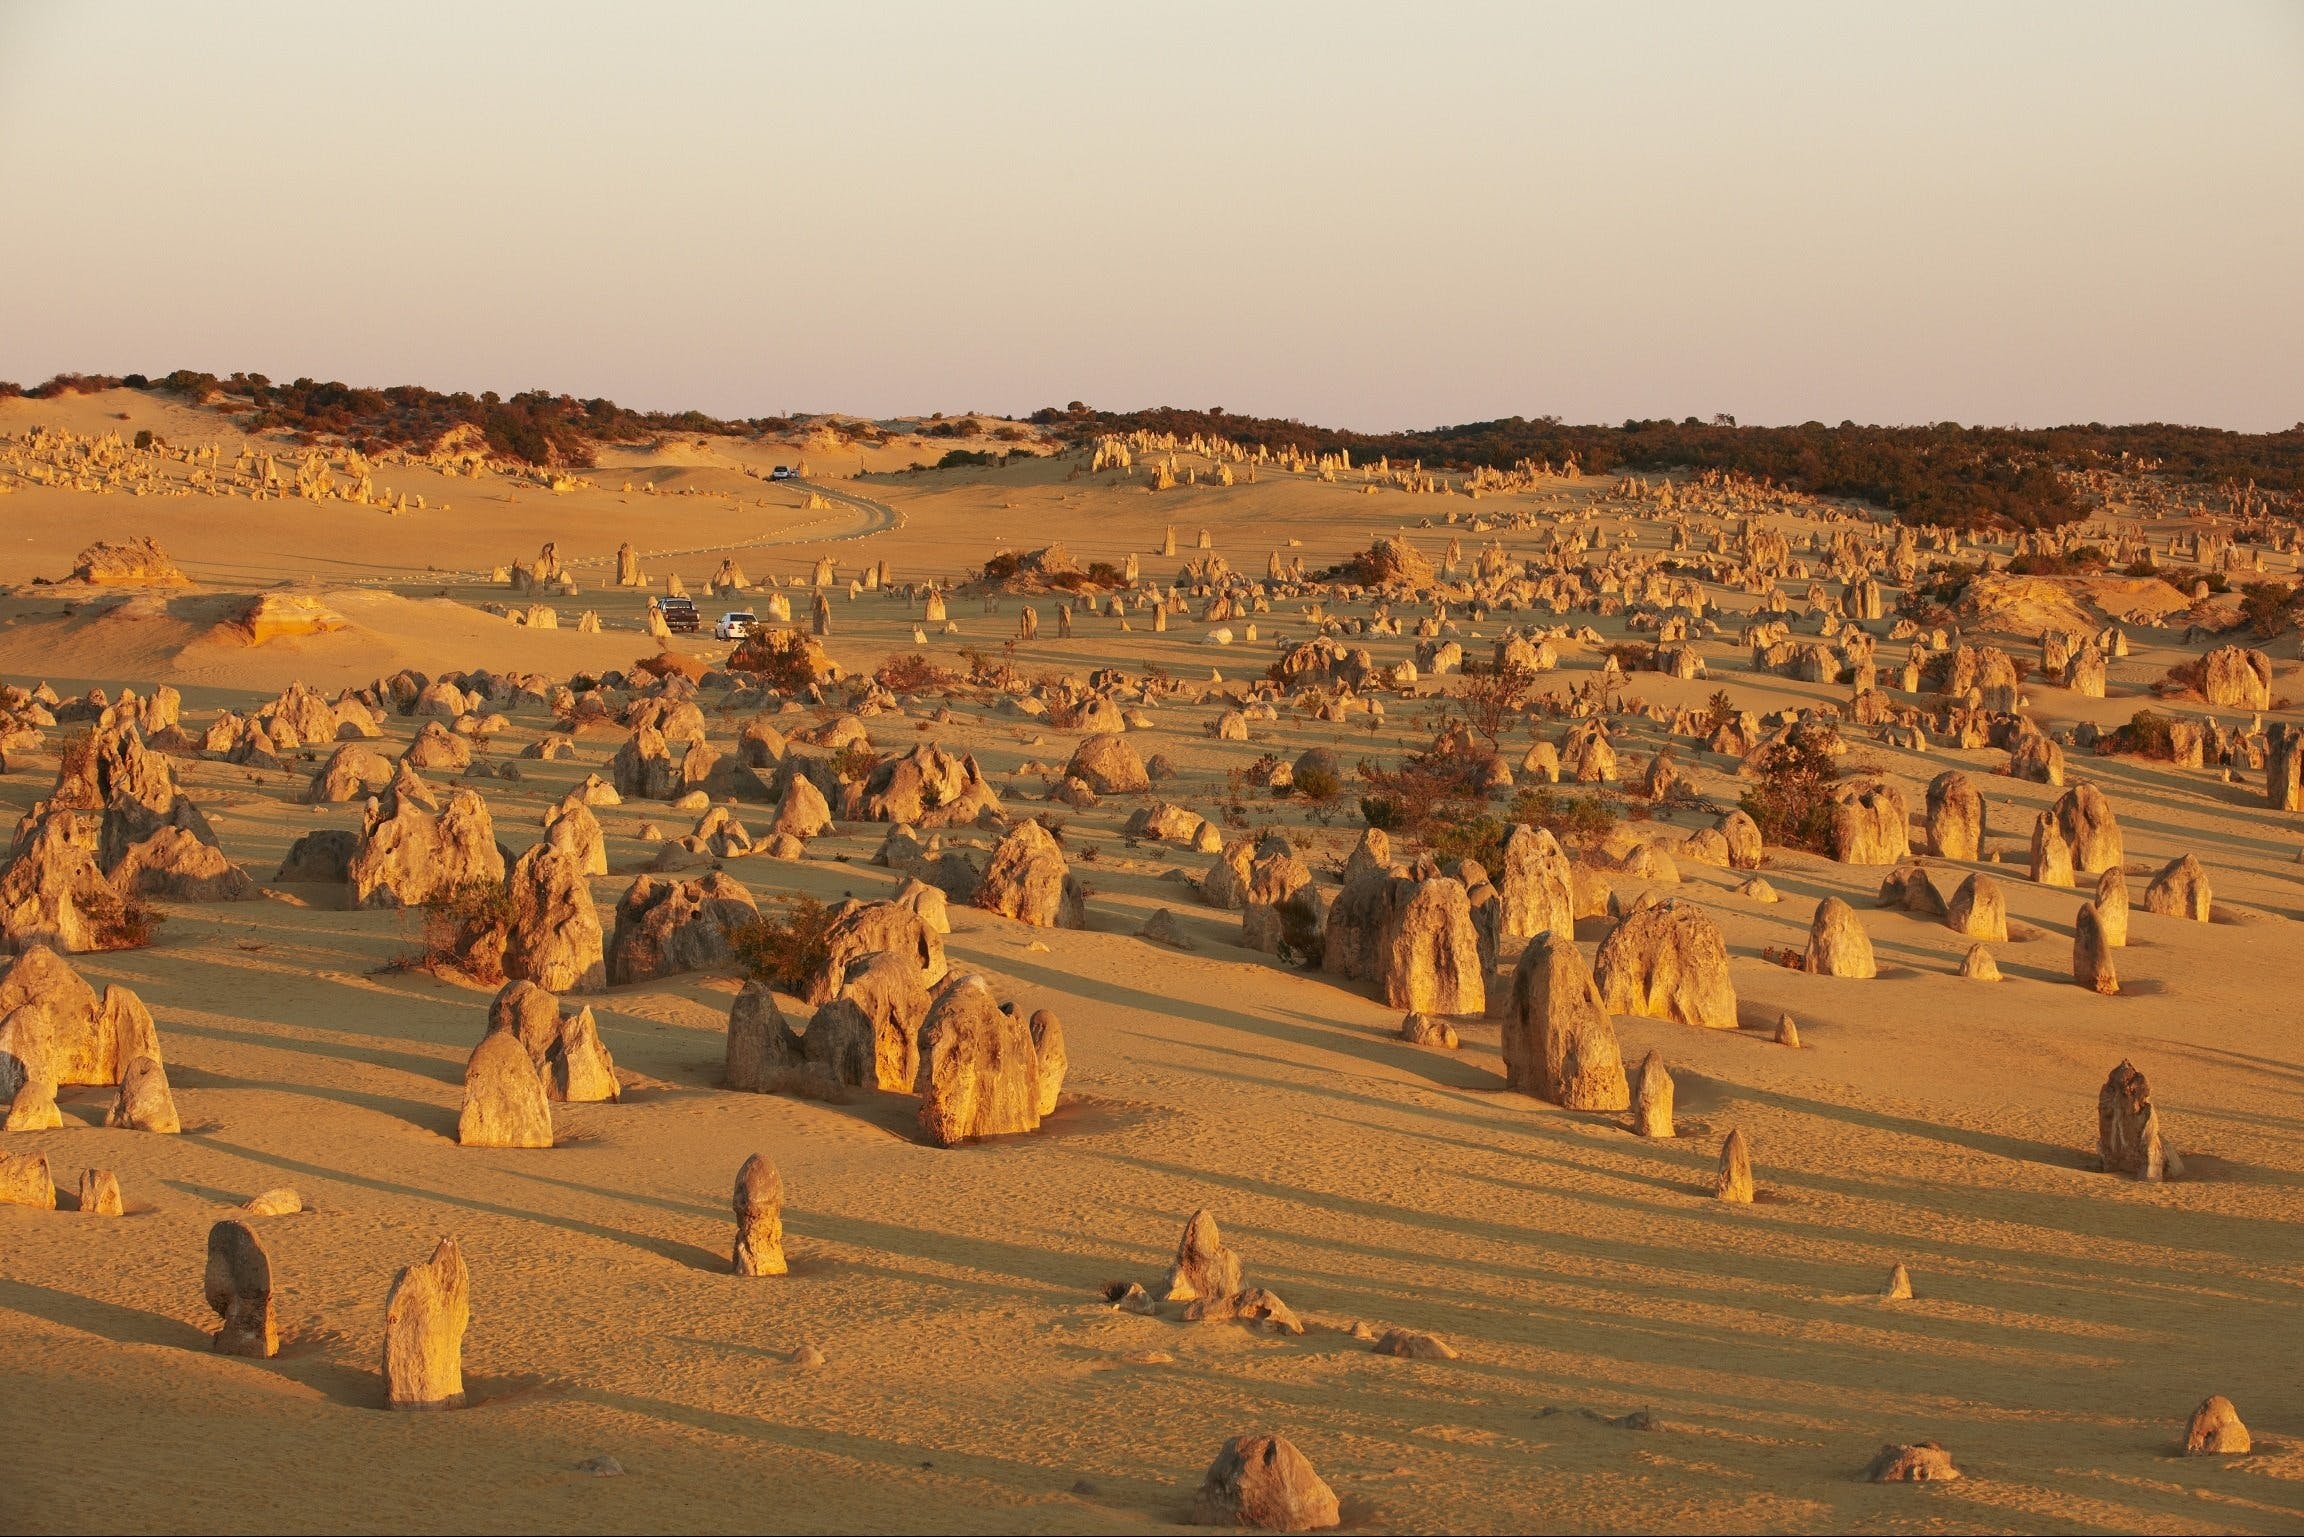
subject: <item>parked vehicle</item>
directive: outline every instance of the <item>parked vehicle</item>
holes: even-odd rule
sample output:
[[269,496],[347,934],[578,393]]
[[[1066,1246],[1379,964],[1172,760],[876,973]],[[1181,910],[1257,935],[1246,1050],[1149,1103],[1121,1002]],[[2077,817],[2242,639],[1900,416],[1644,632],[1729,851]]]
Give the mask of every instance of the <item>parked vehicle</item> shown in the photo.
[[795,471],[790,466],[778,465],[772,470],[770,478],[774,481],[784,481],[797,478]]
[[715,629],[715,639],[722,641],[741,641],[752,633],[758,622],[755,614],[748,611],[738,611],[723,614]]
[[681,597],[667,597],[660,600],[660,610],[668,629],[675,633],[694,633],[701,629],[701,617],[692,599]]

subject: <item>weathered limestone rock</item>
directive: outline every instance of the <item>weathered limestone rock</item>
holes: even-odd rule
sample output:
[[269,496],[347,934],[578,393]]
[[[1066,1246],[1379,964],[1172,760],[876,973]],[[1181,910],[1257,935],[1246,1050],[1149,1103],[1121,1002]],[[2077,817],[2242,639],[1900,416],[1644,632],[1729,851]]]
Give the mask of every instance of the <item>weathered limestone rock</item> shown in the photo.
[[1959,1479],[1962,1475],[1944,1448],[1933,1440],[1912,1444],[1885,1444],[1867,1469],[1866,1478],[1875,1483],[1950,1481]]
[[815,1004],[838,995],[847,981],[850,963],[873,953],[884,952],[903,959],[914,971],[922,987],[932,988],[942,981],[949,970],[941,939],[911,908],[892,901],[861,902],[849,899],[836,907],[824,934],[825,961],[806,982],[801,996]]
[[434,1410],[458,1408],[466,1403],[460,1355],[469,1319],[469,1275],[455,1240],[443,1238],[427,1261],[402,1268],[396,1275],[386,1298],[382,1367],[389,1406],[395,1410]]
[[2124,858],[2123,838],[2110,802],[2095,785],[2083,781],[2070,787],[2052,808],[2060,831],[2071,850],[2075,874],[2094,874],[2120,867]]
[[138,1056],[130,1062],[123,1076],[118,1098],[105,1115],[106,1127],[170,1134],[181,1132],[181,1125],[162,1064],[156,1057]]
[[1457,1049],[1460,1044],[1458,1033],[1446,1019],[1422,1013],[1410,1013],[1404,1016],[1399,1035],[1401,1040],[1414,1044],[1452,1050]]
[[1043,1118],[1053,1114],[1060,1101],[1063,1081],[1068,1071],[1068,1055],[1059,1018],[1052,1010],[1034,1010],[1028,1025],[1034,1056],[1034,1102],[1037,1115]]
[[518,1039],[539,1071],[545,1067],[550,1052],[560,1039],[561,1013],[557,996],[530,980],[518,979],[507,982],[491,1001],[487,1028],[490,1033],[508,1032]]
[[[64,1124],[56,1101],[57,1083],[45,1070],[0,1043],[0,1105],[5,1105],[5,1117],[0,1119],[0,1132],[32,1132],[58,1129]],[[10,1037],[27,1032],[27,1017],[40,1013],[36,1005],[18,1009],[0,1029],[0,1037]]]
[[306,1209],[299,1192],[290,1187],[276,1187],[259,1193],[242,1204],[239,1209],[254,1216],[274,1216],[298,1214]]
[[589,1005],[561,1019],[557,1038],[548,1052],[546,1093],[550,1100],[567,1103],[604,1103],[619,1100],[620,1090],[613,1061],[600,1037]]
[[2069,887],[2076,885],[2071,849],[2052,811],[2042,811],[2035,819],[2031,847],[2030,879],[2039,884]]
[[1388,837],[1380,828],[1366,828],[1345,866],[1342,888],[1329,908],[1322,947],[1322,970],[1350,980],[1364,980],[1378,974],[1377,949],[1390,892],[1391,855]]
[[1300,1319],[1277,1294],[1261,1287],[1250,1287],[1223,1298],[1204,1299],[1187,1304],[1182,1312],[1184,1320],[1190,1322],[1215,1321],[1237,1321],[1246,1323],[1265,1332],[1301,1336],[1306,1332]]
[[46,1210],[55,1210],[56,1194],[49,1162],[43,1153],[19,1154],[0,1152],[0,1205],[20,1205]]
[[502,960],[503,974],[510,978],[530,980],[551,993],[599,989],[605,985],[605,967],[600,919],[578,858],[547,841],[533,846],[515,862],[507,885],[509,915]]
[[1764,858],[1764,844],[1757,825],[1748,813],[1736,808],[1725,814],[1718,825],[1727,846],[1729,868],[1741,870],[1757,870]]
[[1570,863],[1551,831],[1516,824],[1506,839],[1497,887],[1498,896],[1497,935],[1499,957],[1510,957],[1537,935],[1552,931],[1574,938],[1574,881]]
[[2124,1173],[2140,1181],[2155,1182],[2183,1177],[2183,1161],[2168,1141],[2151,1100],[2149,1087],[2142,1073],[2124,1058],[2109,1075],[2098,1100],[2098,1150],[2101,1167],[2107,1172]]
[[321,769],[315,775],[300,798],[306,803],[321,804],[360,800],[383,791],[393,779],[393,765],[381,753],[359,741],[347,741],[338,746]]
[[254,1231],[238,1220],[228,1219],[214,1223],[208,1238],[204,1293],[208,1305],[223,1320],[221,1330],[213,1337],[212,1348],[216,1353],[263,1358],[277,1355],[278,1341],[272,1306],[273,1281],[267,1253]]
[[785,1085],[787,1061],[784,1044],[790,1030],[770,987],[756,980],[746,982],[731,1007],[726,1044],[724,1083],[730,1089],[747,1092],[772,1092]]
[[1256,1528],[1270,1531],[1299,1532],[1336,1527],[1340,1519],[1337,1497],[1299,1450],[1282,1437],[1251,1435],[1228,1439],[1207,1472],[1195,1500],[1193,1520],[1197,1525]]
[[1387,1331],[1372,1348],[1372,1353],[1410,1359],[1458,1359],[1458,1353],[1436,1334],[1395,1328]]
[[735,1275],[755,1277],[787,1274],[788,1268],[784,1253],[781,1214],[783,1191],[780,1173],[764,1154],[755,1153],[746,1160],[736,1177],[733,1200],[737,1232],[731,1265]]
[[1740,1128],[1731,1128],[1723,1142],[1715,1185],[1715,1196],[1724,1201],[1749,1204],[1754,1200],[1755,1191],[1747,1147]]
[[920,1048],[916,1090],[920,1095],[919,1122],[924,1137],[935,1146],[950,1147],[971,1139],[1030,1131],[1038,1128],[1043,1087],[1028,1021],[995,1001],[989,983],[980,975],[955,979],[933,1003],[919,1033]]
[[1911,1300],[1914,1295],[1908,1270],[1902,1262],[1897,1262],[1893,1266],[1882,1292],[1883,1299],[1894,1301]]
[[131,942],[122,895],[102,872],[90,850],[94,842],[77,812],[57,809],[43,818],[0,875],[0,948],[19,952],[40,945],[67,953],[83,953],[120,947]]
[[461,771],[472,766],[472,749],[469,741],[447,728],[439,719],[428,720],[413,739],[402,761],[416,768]]
[[2110,995],[2119,992],[2117,974],[2095,905],[2091,902],[2082,904],[2075,918],[2072,960],[2072,969],[2075,982],[2100,994]]
[[1971,945],[1964,955],[1959,975],[1965,979],[1996,982],[2003,979],[1990,948],[1982,944]]
[[2005,896],[2000,884],[1991,876],[1980,871],[1969,874],[1956,889],[1947,907],[1946,922],[1954,931],[1970,938],[2004,944],[2008,938]]
[[349,882],[351,863],[359,848],[359,833],[348,829],[324,829],[302,835],[292,844],[274,879],[280,883],[344,884]]
[[1592,975],[1573,939],[1556,930],[1539,934],[1524,950],[1514,972],[1510,1009],[1501,1034],[1507,1086],[1572,1110],[1625,1110],[1630,1097],[1615,1031]]
[[1872,978],[1878,975],[1871,941],[1852,908],[1838,897],[1826,897],[1819,902],[1813,918],[1805,959],[1805,970],[1814,975],[1853,978]]
[[1798,1049],[1801,1043],[1797,1022],[1789,1012],[1781,1013],[1777,1024],[1775,1039],[1777,1043],[1792,1049]]
[[2145,908],[2150,913],[2204,923],[2211,921],[2213,910],[2212,890],[2205,870],[2191,854],[2185,854],[2162,869],[2149,884],[2145,896]]
[[500,1148],[549,1148],[553,1139],[549,1102],[538,1068],[517,1036],[508,1031],[495,1031],[485,1035],[468,1060],[465,1078],[465,1099],[459,1122],[458,1140],[461,1145]]
[[1239,1255],[1224,1245],[1213,1213],[1204,1208],[1196,1211],[1187,1223],[1180,1240],[1175,1261],[1167,1279],[1163,1301],[1186,1302],[1222,1299],[1242,1290],[1242,1264]]
[[1634,1130],[1642,1137],[1668,1139],[1674,1137],[1674,1084],[1659,1053],[1652,1049],[1643,1059],[1639,1067],[1634,1110]]
[[1952,769],[1932,778],[1927,791],[1926,831],[1929,851],[1937,857],[1968,861],[1980,860],[1986,823],[1985,802],[1967,775]]
[[674,880],[643,873],[618,902],[606,958],[606,976],[611,985],[656,979],[682,972],[722,969],[735,964],[728,937],[737,930],[760,920],[757,906],[747,889],[723,871],[713,870],[694,880]]
[[1737,1026],[1736,997],[1729,975],[1727,949],[1716,923],[1699,906],[1675,898],[1629,915],[1600,945],[1593,969],[1606,1010],[1730,1030]]
[[1453,879],[1393,882],[1378,945],[1378,984],[1384,1001],[1393,1008],[1422,1013],[1473,1015],[1486,1011],[1484,971],[1465,886]]
[[1079,928],[1085,927],[1085,892],[1071,873],[1056,840],[1036,821],[1028,820],[1015,826],[996,846],[973,899],[974,906],[1038,927]]
[[680,780],[664,734],[652,726],[642,726],[635,729],[611,759],[610,778],[615,789],[622,797],[663,800],[670,800],[679,790]]
[[803,840],[819,836],[831,830],[835,825],[830,806],[822,792],[810,778],[800,772],[786,775],[786,784],[775,815],[766,833],[770,837],[788,837]]
[[113,1171],[91,1168],[83,1171],[78,1190],[78,1203],[80,1211],[86,1214],[104,1216],[120,1216],[124,1214],[124,1205],[117,1178]]
[[460,787],[451,791],[437,816],[406,796],[391,796],[392,809],[374,801],[364,823],[361,844],[348,866],[355,904],[364,907],[422,906],[474,885],[501,886],[506,870],[486,804],[477,793]]
[[58,1085],[106,1085],[120,1083],[129,1062],[139,1055],[162,1056],[150,1013],[135,993],[116,984],[107,987],[101,1001],[63,958],[42,944],[25,949],[0,975],[0,1049],[22,1061],[31,1073]]
[[1909,813],[1902,792],[1891,784],[1857,781],[1843,788],[1835,797],[1832,832],[1834,855],[1840,862],[1867,865],[1894,865],[1910,857],[1908,830]]
[[1152,785],[1140,757],[1125,737],[1109,735],[1091,735],[1080,743],[1068,763],[1066,775],[1084,780],[1097,794],[1118,794],[1148,792]]
[[2201,666],[2201,693],[2210,707],[2262,712],[2272,708],[2272,664],[2265,652],[2225,645],[2208,652]]
[[2253,1451],[2252,1438],[2230,1400],[2221,1395],[2211,1395],[2197,1407],[2187,1422],[2185,1437],[2185,1455],[2244,1455]]
[[1895,867],[1883,881],[1878,900],[1882,907],[1897,908],[1917,916],[1941,920],[1947,919],[1948,910],[1944,899],[1925,868],[1915,862],[1908,862]]
[[2099,925],[2107,948],[2124,947],[2127,939],[2129,907],[2127,880],[2124,869],[2114,867],[2104,871],[2097,882],[2095,903]]
[[545,841],[576,862],[579,872],[586,876],[609,874],[604,835],[597,817],[576,792],[572,792],[551,813],[545,832]]
[[253,878],[224,856],[222,851],[184,827],[165,826],[126,848],[109,874],[115,890],[122,894],[181,902],[241,901],[255,898],[259,893]]
[[987,808],[998,810],[999,800],[972,755],[956,756],[933,744],[922,743],[907,754],[879,763],[865,782],[860,811],[864,819],[904,823],[922,827],[949,827],[972,823]]

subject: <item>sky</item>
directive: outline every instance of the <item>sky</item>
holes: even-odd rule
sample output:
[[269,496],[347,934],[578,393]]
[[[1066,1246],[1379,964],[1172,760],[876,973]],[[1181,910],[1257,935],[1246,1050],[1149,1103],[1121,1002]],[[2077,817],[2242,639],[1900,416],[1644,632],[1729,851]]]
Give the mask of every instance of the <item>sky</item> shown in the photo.
[[2271,431],[2304,421],[2304,3],[1777,4],[816,4],[157,5],[0,0],[0,379],[192,369],[505,392],[531,388],[733,416],[1189,405],[1375,430],[1547,414],[1578,422],[1726,412],[1747,423],[2166,421]]

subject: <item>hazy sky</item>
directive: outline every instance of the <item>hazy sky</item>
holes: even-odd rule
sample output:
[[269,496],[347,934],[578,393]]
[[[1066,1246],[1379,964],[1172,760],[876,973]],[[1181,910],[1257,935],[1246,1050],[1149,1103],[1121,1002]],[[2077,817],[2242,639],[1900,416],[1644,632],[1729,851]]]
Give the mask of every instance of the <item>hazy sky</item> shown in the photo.
[[731,414],[1183,404],[1373,428],[1552,413],[1576,421],[1727,411],[1746,421],[2189,421],[2265,430],[2304,420],[2304,4],[2189,4],[1161,5],[128,5],[0,3],[0,378],[192,368],[505,391],[534,387]]

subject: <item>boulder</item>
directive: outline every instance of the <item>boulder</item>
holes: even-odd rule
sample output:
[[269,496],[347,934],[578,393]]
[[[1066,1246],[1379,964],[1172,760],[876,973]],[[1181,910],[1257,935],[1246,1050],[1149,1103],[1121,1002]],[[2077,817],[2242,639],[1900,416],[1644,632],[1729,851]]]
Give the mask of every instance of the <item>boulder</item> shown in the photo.
[[1031,1131],[1039,1127],[1042,1087],[1029,1022],[1015,1011],[996,1002],[986,978],[973,974],[957,978],[935,999],[920,1029],[916,1092],[920,1095],[919,1122],[924,1138],[935,1146],[950,1147],[977,1138]]
[[1062,1086],[1068,1070],[1068,1054],[1059,1017],[1051,1010],[1039,1009],[1031,1015],[1028,1026],[1034,1054],[1033,1065],[1034,1101],[1037,1114],[1044,1119],[1054,1113],[1060,1103]]
[[664,734],[651,726],[641,726],[633,731],[610,760],[610,777],[614,788],[621,797],[668,800],[680,791],[680,779]]
[[56,1209],[56,1193],[50,1166],[45,1153],[16,1154],[0,1151],[0,1205],[16,1205],[48,1210]]
[[1247,1435],[1228,1439],[1207,1471],[1194,1501],[1193,1522],[1205,1526],[1245,1527],[1284,1532],[1320,1530],[1338,1525],[1340,1518],[1337,1497],[1299,1450],[1279,1436]]
[[756,1153],[747,1158],[736,1178],[732,1203],[737,1231],[732,1258],[733,1273],[750,1277],[785,1275],[789,1271],[784,1253],[781,1214],[783,1191],[780,1173],[765,1155]]
[[402,761],[418,769],[466,770],[472,766],[473,756],[470,742],[435,719],[427,721],[414,738]]
[[1085,928],[1085,892],[1070,871],[1056,840],[1036,821],[1028,820],[1017,825],[996,845],[973,898],[973,905],[1034,927]]
[[557,1037],[547,1052],[547,1096],[552,1101],[570,1103],[612,1103],[621,1097],[613,1061],[600,1037],[589,1005],[560,1019]]
[[338,803],[361,800],[386,788],[393,778],[393,765],[382,754],[358,741],[348,741],[339,745],[309,783],[299,799],[310,804]]
[[1464,884],[1448,878],[1425,880],[1396,880],[1390,884],[1377,950],[1378,972],[1376,979],[1383,1000],[1394,1009],[1435,1014],[1476,1015],[1486,1012],[1484,969]]
[[1910,1444],[1888,1444],[1883,1446],[1866,1470],[1866,1478],[1873,1483],[1951,1481],[1961,1478],[1961,1473],[1942,1446],[1933,1440]]
[[2038,884],[2071,887],[2076,884],[2071,848],[2064,836],[2061,826],[2052,811],[2042,811],[2035,818],[2031,844],[2030,865],[2031,879]]
[[455,1240],[443,1238],[427,1261],[402,1268],[395,1276],[386,1299],[381,1368],[389,1407],[395,1410],[436,1410],[460,1407],[466,1402],[460,1354],[469,1319],[469,1275]]
[[83,1171],[78,1191],[79,1210],[86,1214],[102,1216],[124,1216],[124,1204],[116,1174],[109,1170],[89,1168]]
[[1242,1289],[1243,1267],[1239,1256],[1223,1244],[1218,1224],[1211,1211],[1204,1208],[1194,1212],[1183,1231],[1162,1300],[1187,1303],[1229,1297]]
[[2091,902],[2081,904],[2075,919],[2072,958],[2072,970],[2075,982],[2100,994],[2110,995],[2119,992],[2117,974],[2095,905]]
[[130,1062],[123,1076],[117,1101],[108,1109],[104,1124],[108,1127],[168,1134],[179,1133],[182,1128],[163,1066],[156,1057],[139,1055]]
[[37,945],[71,954],[126,947],[139,939],[122,896],[99,868],[90,847],[95,841],[75,811],[55,810],[43,817],[0,875],[0,949],[20,952]]
[[239,1220],[227,1219],[213,1224],[208,1237],[204,1290],[205,1300],[222,1321],[221,1330],[213,1337],[212,1348],[217,1353],[267,1359],[277,1354],[278,1340],[272,1305],[273,1282],[268,1254],[253,1230]]
[[2202,696],[2211,707],[2261,712],[2272,708],[2272,664],[2265,652],[2228,645],[2211,650],[2201,662],[2200,685]]
[[606,958],[606,979],[613,985],[657,979],[682,972],[730,968],[734,963],[730,935],[760,920],[757,906],[747,889],[724,872],[715,869],[694,880],[676,880],[645,874],[638,877],[618,902]]
[[1574,937],[1574,880],[1569,860],[1551,832],[1522,824],[1514,826],[1504,842],[1502,865],[1498,880],[1497,946],[1500,957],[1514,956],[1532,937],[1551,932]]
[[1460,1041],[1457,1031],[1449,1021],[1441,1017],[1419,1013],[1410,1013],[1404,1016],[1399,1032],[1399,1038],[1408,1043],[1450,1050],[1458,1049]]
[[1909,857],[1908,825],[1909,814],[1902,792],[1892,785],[1881,782],[1854,781],[1835,794],[1832,828],[1834,857],[1841,862],[1865,865],[1894,865]]
[[1095,735],[1085,738],[1077,747],[1066,768],[1066,775],[1084,780],[1098,794],[1117,794],[1147,792],[1152,786],[1143,764],[1133,745],[1124,736]]
[[161,1052],[151,1015],[134,992],[115,984],[107,987],[101,1000],[63,959],[45,946],[36,945],[15,958],[0,975],[0,1049],[24,1063],[31,1073],[56,1085],[109,1085],[121,1082],[129,1063],[141,1055],[159,1059]]
[[580,873],[585,876],[605,875],[609,873],[603,830],[596,816],[577,794],[572,793],[551,811],[545,830],[545,841],[574,860]]
[[1872,945],[1854,910],[1838,897],[1825,897],[1818,904],[1813,918],[1804,963],[1806,971],[1814,975],[1861,979],[1876,977],[1877,971]]
[[914,909],[894,901],[858,901],[850,898],[833,909],[822,939],[824,960],[803,985],[801,996],[810,1003],[820,1003],[842,993],[852,962],[881,951],[901,959],[913,970],[919,988],[934,988],[949,971],[941,937],[922,920]]
[[302,835],[292,844],[274,879],[278,883],[344,884],[349,882],[351,865],[360,848],[360,834],[348,829],[324,829]]
[[1995,959],[1988,947],[1980,943],[1970,946],[1964,955],[1959,975],[1964,979],[1995,982],[2003,980]]
[[1346,863],[1342,887],[1329,909],[1323,935],[1322,970],[1349,980],[1365,980],[1378,973],[1378,946],[1390,897],[1391,859],[1388,836],[1379,828],[1367,827]]
[[2067,789],[2052,808],[2060,831],[2070,851],[2075,874],[2095,874],[2122,866],[2124,858],[2123,838],[2109,799],[2092,783],[2080,782]]
[[579,857],[548,841],[533,846],[514,863],[507,886],[508,918],[502,960],[504,976],[532,981],[550,993],[601,989],[605,984],[602,926]]
[[1757,825],[1751,816],[1739,808],[1728,812],[1721,818],[1718,827],[1727,847],[1729,869],[1755,870],[1760,867],[1764,854],[1763,840]]
[[2183,1161],[2168,1141],[2151,1100],[2149,1087],[2142,1073],[2124,1058],[2109,1075],[2098,1099],[2098,1154],[2101,1168],[2108,1172],[2127,1174],[2138,1181],[2155,1182],[2183,1177]]
[[1755,1199],[1755,1190],[1747,1146],[1740,1128],[1731,1128],[1723,1142],[1715,1184],[1714,1194],[1721,1201],[1748,1205]]
[[1940,858],[1975,861],[1981,858],[1986,826],[1985,802],[1967,775],[1954,769],[1936,775],[1928,786],[1926,800],[1926,837],[1929,852]]
[[823,793],[809,777],[798,772],[785,776],[786,783],[774,817],[765,834],[769,837],[787,837],[804,840],[825,834],[835,826],[830,806]]
[[1969,874],[1956,889],[1946,911],[1946,923],[1955,931],[1969,938],[2003,944],[2008,940],[2005,896],[1999,882],[1986,873],[1979,871]]
[[411,907],[434,903],[475,885],[500,886],[505,879],[505,864],[485,802],[474,791],[459,788],[449,791],[442,810],[434,815],[406,796],[392,795],[390,811],[381,800],[371,802],[358,847],[347,868],[356,905],[366,907]]
[[521,1043],[538,1071],[545,1069],[551,1052],[560,1040],[561,1010],[557,996],[530,980],[518,979],[506,982],[490,1003],[487,1029],[489,1033],[508,1032]]
[[2212,890],[2205,870],[2191,854],[2187,853],[2163,868],[2151,881],[2145,895],[2145,908],[2150,913],[2204,923],[2211,921],[2213,910]]
[[1606,1010],[1730,1030],[1737,1026],[1736,995],[1729,975],[1727,950],[1717,925],[1701,907],[1675,898],[1643,909],[1627,917],[1600,945],[1593,970]]
[[1524,948],[1514,972],[1510,1008],[1501,1034],[1506,1086],[1569,1109],[1602,1111],[1626,1109],[1630,1096],[1615,1031],[1592,975],[1571,935],[1555,930],[1539,934]]
[[1947,917],[1947,907],[1943,897],[1925,868],[1914,861],[1896,866],[1883,881],[1878,898],[1880,907],[1898,909],[1920,917],[1942,920]]
[[147,897],[180,902],[248,901],[260,894],[252,878],[215,848],[184,827],[166,826],[128,847],[109,873],[114,889],[125,896]]
[[458,1142],[465,1146],[500,1148],[548,1148],[554,1142],[549,1104],[542,1077],[521,1041],[509,1031],[493,1031],[484,1036],[469,1058],[465,1074],[465,1096],[458,1129]]
[[2190,1416],[2186,1426],[2184,1448],[2186,1455],[2243,1455],[2252,1452],[2252,1438],[2230,1400],[2221,1395],[2212,1395],[2201,1403]]

